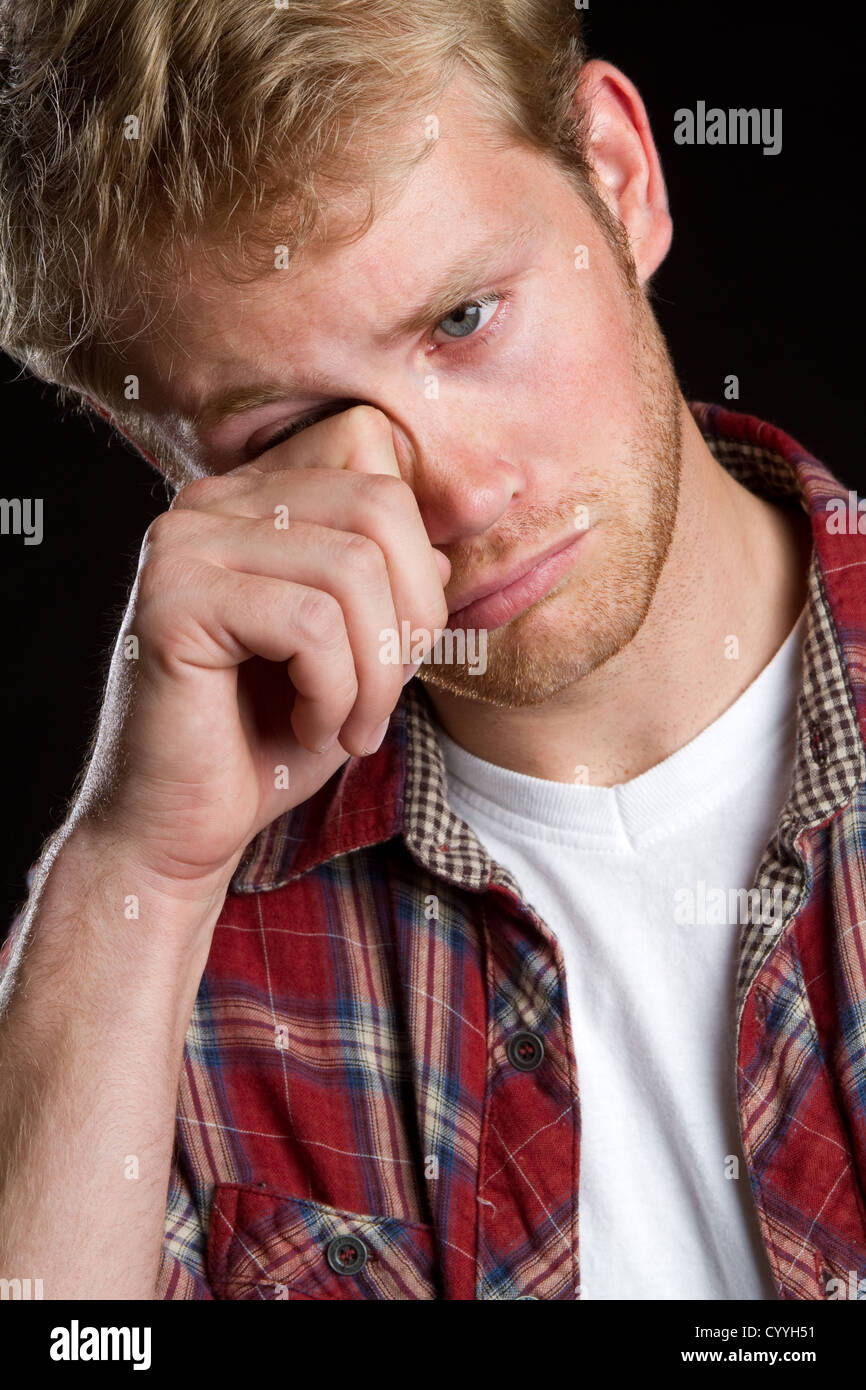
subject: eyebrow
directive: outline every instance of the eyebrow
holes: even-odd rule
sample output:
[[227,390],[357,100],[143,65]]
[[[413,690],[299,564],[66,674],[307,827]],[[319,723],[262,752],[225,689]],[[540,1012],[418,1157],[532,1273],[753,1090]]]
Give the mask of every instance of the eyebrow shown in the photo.
[[536,222],[521,226],[504,239],[500,234],[463,253],[445,274],[445,278],[426,300],[411,310],[389,328],[375,335],[377,340],[386,344],[420,331],[431,323],[436,323],[476,293],[484,292],[478,288],[499,274],[507,260],[520,254],[538,230]]
[[192,418],[197,426],[205,431],[212,430],[232,417],[265,405],[281,401],[288,397],[330,393],[330,386],[324,379],[311,372],[303,381],[286,378],[255,382],[228,388],[206,399],[194,410]]
[[[506,237],[499,234],[462,253],[445,273],[445,277],[424,302],[417,305],[388,328],[375,334],[376,341],[385,345],[419,332],[430,324],[435,324],[475,294],[484,292],[478,288],[501,273],[506,261],[520,254],[539,229],[535,222],[522,225]],[[197,427],[208,432],[232,417],[293,396],[334,395],[333,384],[316,372],[309,372],[302,381],[285,378],[254,382],[220,391],[202,401],[191,415]]]

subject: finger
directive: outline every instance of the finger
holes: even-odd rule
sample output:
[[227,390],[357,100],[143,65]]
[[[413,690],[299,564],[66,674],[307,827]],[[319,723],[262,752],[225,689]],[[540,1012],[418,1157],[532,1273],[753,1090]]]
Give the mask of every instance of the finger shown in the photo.
[[[400,480],[401,475],[394,445],[393,427],[384,413],[368,406],[358,406],[320,423],[332,426],[331,436],[337,449],[341,450],[346,460],[343,466],[347,471],[370,474],[386,473]],[[446,554],[430,545],[443,589],[450,577],[451,565]],[[318,444],[302,443],[307,430],[297,436],[298,457],[310,459],[308,466],[315,466],[313,461]]]
[[368,404],[360,404],[320,420],[270,449],[249,464],[243,465],[223,476],[233,478],[257,473],[326,467],[336,469],[352,468],[357,471],[386,472],[399,479],[401,475],[394,448],[392,425],[385,413]]
[[266,576],[241,573],[186,556],[182,565],[174,555],[168,565],[154,558],[141,587],[140,625],[148,634],[148,649],[159,656],[156,671],[227,670],[254,656],[287,664],[288,674],[298,694],[291,712],[291,726],[299,743],[310,751],[318,751],[345,722],[359,694],[353,655],[340,604],[326,591]]
[[[399,631],[385,556],[374,541],[360,535],[301,521],[286,530],[278,529],[270,518],[250,519],[204,513],[185,512],[164,520],[157,529],[160,538],[152,543],[157,550],[193,565],[218,565],[238,573],[271,577],[330,594],[340,605],[354,661],[358,693],[350,714],[342,723],[326,730],[326,736],[338,733],[344,750],[358,756],[370,745],[372,733],[389,717],[399,698],[403,682],[403,663],[384,660],[390,653],[380,640],[381,631]],[[318,737],[322,720],[307,713],[303,708],[306,696],[299,692],[298,729],[315,726]]]
[[[375,457],[384,465],[381,472],[368,472],[372,459],[364,457],[363,441],[342,441],[337,455],[348,463],[342,468],[319,467],[263,472],[259,469],[230,477],[198,479],[188,485],[175,497],[174,509],[196,509],[226,515],[279,518],[288,529],[297,521],[313,522],[338,530],[365,535],[376,542],[385,555],[398,619],[431,633],[429,646],[434,645],[433,632],[447,624],[448,610],[443,590],[451,572],[447,557],[436,558],[411,488],[395,475],[389,460],[396,465],[392,442],[384,441],[380,432]],[[337,415],[303,432],[312,436],[316,430],[336,427]]]

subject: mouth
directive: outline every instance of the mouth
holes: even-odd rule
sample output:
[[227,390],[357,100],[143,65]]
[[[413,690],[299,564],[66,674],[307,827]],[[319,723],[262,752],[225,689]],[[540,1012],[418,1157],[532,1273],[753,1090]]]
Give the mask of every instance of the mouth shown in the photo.
[[540,556],[531,557],[495,579],[465,591],[449,604],[449,628],[484,628],[491,630],[508,622],[548,593],[567,571],[587,533],[582,531],[556,543]]

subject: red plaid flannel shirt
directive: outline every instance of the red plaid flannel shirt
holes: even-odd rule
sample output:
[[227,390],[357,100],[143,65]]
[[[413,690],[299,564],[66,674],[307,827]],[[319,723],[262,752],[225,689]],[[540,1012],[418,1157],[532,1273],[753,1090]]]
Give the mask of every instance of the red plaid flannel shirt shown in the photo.
[[[579,1297],[580,1064],[571,1037],[562,952],[551,930],[521,898],[517,884],[449,808],[444,771],[425,693],[417,679],[406,687],[378,753],[347,762],[313,798],[271,825],[248,846],[221,912],[186,1040],[158,1296],[167,1299],[574,1299]],[[820,1299],[866,1275],[866,652],[866,536],[828,524],[832,499],[850,500],[843,486],[791,439],[767,423],[710,406],[691,406],[709,446],[722,465],[753,491],[810,514],[814,537],[794,779],[776,831],[764,852],[754,887],[783,894],[784,912],[742,926],[736,999],[737,1051],[729,1070],[738,1095],[743,1152],[766,1251],[781,1299]],[[543,1062],[529,1072],[513,1065],[507,1043],[521,1031],[543,1041]]]

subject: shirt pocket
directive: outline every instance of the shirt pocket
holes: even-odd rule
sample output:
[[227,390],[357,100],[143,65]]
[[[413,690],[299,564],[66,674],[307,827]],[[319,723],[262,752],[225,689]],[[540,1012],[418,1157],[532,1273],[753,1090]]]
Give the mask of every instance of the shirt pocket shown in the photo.
[[214,1195],[208,1233],[208,1279],[217,1300],[337,1299],[435,1299],[433,1232],[431,1226],[405,1223],[392,1218],[354,1213],[283,1194],[259,1185],[217,1184]]

